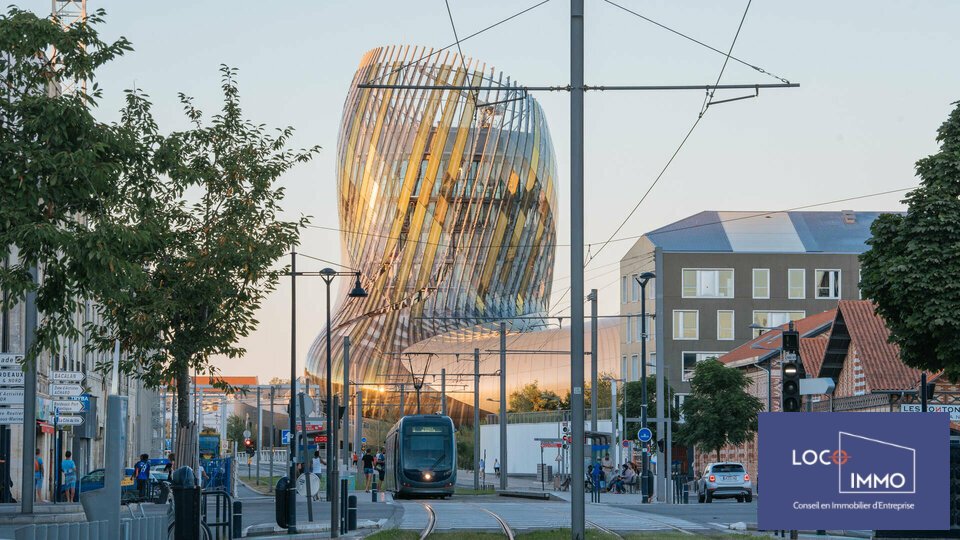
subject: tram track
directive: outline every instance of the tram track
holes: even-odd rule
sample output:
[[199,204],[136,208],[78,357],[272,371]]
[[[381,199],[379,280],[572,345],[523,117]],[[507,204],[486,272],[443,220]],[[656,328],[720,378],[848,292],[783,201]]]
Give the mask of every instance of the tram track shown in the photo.
[[433,532],[436,525],[436,513],[432,506],[426,503],[418,503],[423,506],[426,511],[428,515],[428,522],[425,528],[421,531],[420,536],[420,540],[424,540]]
[[616,532],[610,529],[604,527],[590,520],[585,520],[587,526],[594,528],[598,530],[621,540],[623,540],[623,536]]
[[496,519],[505,535],[510,540],[514,540],[514,534],[512,530],[504,519],[497,514],[485,508],[480,508],[484,511],[489,514]]

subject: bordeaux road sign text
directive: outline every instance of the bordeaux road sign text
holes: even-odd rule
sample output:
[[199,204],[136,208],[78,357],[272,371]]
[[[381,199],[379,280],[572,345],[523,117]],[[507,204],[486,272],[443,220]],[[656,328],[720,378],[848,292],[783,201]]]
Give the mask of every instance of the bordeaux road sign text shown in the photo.
[[82,372],[72,371],[53,371],[50,376],[51,380],[57,382],[61,382],[68,383],[66,382],[81,383],[84,379],[84,375]]
[[14,405],[18,404],[22,405],[24,402],[24,388],[7,388],[5,389],[0,389],[0,405]]
[[51,384],[49,388],[49,394],[53,397],[73,397],[80,396],[83,392],[82,386],[78,384]]
[[63,413],[79,413],[84,411],[84,403],[79,400],[53,400],[53,407]]
[[83,424],[83,417],[79,416],[60,416],[57,420],[58,425],[63,426],[78,426]]
[[0,424],[4,425],[13,424],[22,424],[24,419],[24,410],[21,408],[5,408],[0,410]]
[[24,372],[17,370],[0,370],[0,386],[22,386],[24,383]]
[[23,355],[18,354],[2,353],[0,356],[0,366],[20,366],[23,360]]

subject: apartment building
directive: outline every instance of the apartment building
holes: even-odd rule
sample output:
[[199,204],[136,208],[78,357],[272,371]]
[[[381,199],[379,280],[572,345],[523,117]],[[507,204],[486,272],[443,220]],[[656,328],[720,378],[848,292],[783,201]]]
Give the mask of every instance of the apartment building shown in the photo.
[[657,355],[661,355],[666,376],[678,393],[689,392],[689,381],[697,362],[725,354],[759,334],[750,324],[773,327],[835,308],[840,299],[860,299],[858,256],[865,250],[871,224],[881,212],[828,211],[820,212],[732,212],[704,211],[643,235],[621,260],[621,376],[633,381],[639,378],[642,334],[640,287],[635,278],[644,272],[654,272],[657,277],[648,283],[646,304],[648,315],[647,336],[648,373],[655,373]]

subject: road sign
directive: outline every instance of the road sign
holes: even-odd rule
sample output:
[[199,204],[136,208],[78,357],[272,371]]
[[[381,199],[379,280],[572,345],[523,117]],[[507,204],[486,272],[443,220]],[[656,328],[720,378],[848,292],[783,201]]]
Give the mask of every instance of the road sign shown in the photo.
[[77,400],[54,400],[52,403],[53,407],[61,413],[79,413],[85,411],[84,402]]
[[83,417],[79,416],[59,416],[57,420],[57,424],[61,426],[77,426],[82,425],[84,421]]
[[78,384],[51,384],[49,388],[49,394],[53,397],[78,397],[82,395],[83,390],[82,386]]
[[365,443],[367,442],[367,438],[365,437],[361,437],[361,443]]
[[6,425],[13,424],[22,424],[24,420],[24,409],[20,408],[4,408],[0,410],[0,424]]
[[17,354],[6,353],[2,353],[0,356],[0,366],[20,366],[23,360],[23,355]]
[[[296,489],[298,494],[305,497],[307,489],[306,482],[307,474],[300,474],[296,481]],[[319,477],[315,474],[309,474],[310,478],[310,484],[311,496],[317,495],[321,489]]]
[[0,405],[22,405],[24,402],[24,388],[6,388],[4,389],[0,389]]
[[652,432],[648,427],[643,427],[638,431],[637,436],[638,440],[642,442],[649,442],[652,438]]
[[0,385],[13,386],[22,386],[24,383],[24,375],[23,371],[15,370],[0,370]]
[[625,440],[621,442],[623,448],[629,448],[630,444],[630,441]]
[[251,437],[251,431],[249,430],[244,430],[243,432],[243,436],[244,438],[248,438]]
[[82,372],[74,371],[53,371],[50,375],[50,379],[55,382],[73,382],[78,383],[84,381],[84,375]]
[[281,444],[284,445],[289,445],[290,443],[290,430],[282,430],[281,433]]

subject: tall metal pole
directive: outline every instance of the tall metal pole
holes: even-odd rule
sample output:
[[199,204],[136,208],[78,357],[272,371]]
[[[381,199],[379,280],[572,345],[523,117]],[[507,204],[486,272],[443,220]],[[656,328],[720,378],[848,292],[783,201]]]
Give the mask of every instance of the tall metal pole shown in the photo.
[[[38,358],[24,364],[24,399],[23,446],[21,464],[21,514],[32,514],[34,510],[34,462],[36,446],[36,406]],[[26,294],[25,301],[25,322],[24,327],[25,353],[29,353],[36,340],[37,318],[36,291],[31,291]],[[38,271],[36,266],[31,266],[29,271],[33,284],[38,284]]]
[[441,368],[441,414],[445,416],[447,415],[446,398],[446,372],[445,368]]
[[342,420],[343,461],[348,469],[350,462],[350,409],[349,405],[350,397],[350,381],[349,377],[350,359],[350,336],[344,336],[343,341],[343,387],[342,389],[344,414]]
[[400,392],[399,417],[403,418],[405,411],[405,386],[402,382],[400,385]]
[[613,441],[615,445],[614,454],[615,463],[618,467],[621,462],[620,455],[621,450],[619,433],[618,424],[617,393],[617,380],[612,378],[611,383],[611,429],[613,436]]
[[363,414],[362,395],[362,391],[356,391],[356,427],[354,437],[354,450],[359,456],[363,429]]
[[[672,419],[673,405],[666,392],[665,392],[662,399],[665,401],[665,417],[670,420],[665,422],[665,444],[666,458],[662,467],[668,468],[668,479],[667,483],[670,484],[669,478],[672,478],[672,423]],[[674,503],[674,489],[670,486],[671,489],[666,489],[665,496],[668,503]],[[665,366],[665,376],[669,380],[669,367]]]
[[296,356],[297,349],[296,342],[296,253],[295,248],[291,251],[291,344],[290,377],[289,421],[290,445],[287,494],[288,500],[288,534],[297,534],[296,509],[296,454],[297,450],[296,437]]
[[[340,520],[340,512],[339,477],[338,464],[336,452],[332,452],[334,457],[333,461],[328,461],[328,483],[333,484],[332,495],[330,502],[330,537],[335,538],[339,536],[340,528],[339,524]],[[330,398],[331,408],[334,412],[329,424],[328,448],[337,446],[338,433],[339,405],[339,401],[338,396],[334,395]]]
[[[641,294],[641,407],[641,427],[646,429],[648,416],[647,375],[647,352],[646,348],[647,342],[647,333],[646,294],[645,289],[647,281],[640,280]],[[648,444],[641,442],[642,447],[641,452],[641,503],[645,503],[649,502],[650,493],[648,493],[649,459]]]
[[[308,443],[307,438],[306,411],[305,402],[306,396],[302,391],[298,396],[300,406],[299,411],[301,426],[301,435],[300,439],[302,460],[303,460],[303,472],[305,480],[306,490],[305,498],[306,498],[308,514],[308,520],[313,523],[313,507],[312,502],[313,496],[312,491],[311,480],[312,472],[311,468],[312,460],[307,454]],[[330,470],[329,461],[328,463],[328,471]],[[328,442],[327,447],[331,446]]]
[[570,205],[571,218],[570,225],[571,236],[570,263],[571,289],[571,409],[572,439],[571,466],[571,535],[574,540],[583,540],[585,524],[584,505],[584,410],[583,406],[584,352],[584,311],[583,307],[584,289],[583,259],[584,225],[584,8],[584,0],[571,0],[571,36],[570,43],[571,51],[570,130],[571,158]]
[[330,481],[333,462],[335,456],[332,445],[330,444],[334,413],[332,399],[332,338],[332,328],[330,316],[330,287],[332,280],[326,276],[322,276],[326,286],[326,397],[326,417],[328,440],[326,447],[326,457],[328,476],[328,480],[326,488],[327,499],[332,502],[336,486]]
[[479,468],[480,458],[480,388],[479,357],[480,353],[479,348],[475,348],[474,353],[474,405],[473,426],[474,432],[473,436],[474,448],[474,454],[473,458],[474,466],[474,490],[480,490],[480,472]]
[[275,387],[271,386],[270,389],[270,444],[269,467],[269,490],[271,493],[274,489],[273,477],[274,479],[274,458],[275,436],[275,424],[274,409]]
[[928,412],[928,401],[930,397],[927,392],[928,390],[927,380],[927,376],[924,371],[921,375],[921,387],[920,391],[921,399],[921,412]]
[[590,354],[591,366],[591,431],[597,432],[598,428],[598,404],[599,400],[598,391],[598,364],[597,359],[598,337],[598,323],[597,312],[598,308],[597,289],[592,289],[588,297],[591,304],[591,350]]
[[506,322],[500,322],[500,423],[499,427],[500,435],[500,441],[499,460],[501,468],[500,485],[500,490],[506,490],[508,486],[507,477],[508,477],[507,454],[507,410],[506,387]]
[[262,424],[263,416],[261,396],[261,388],[258,384],[257,389],[257,436],[255,441],[256,447],[256,484],[259,485],[261,472],[260,466],[261,462],[262,444],[263,433]]

